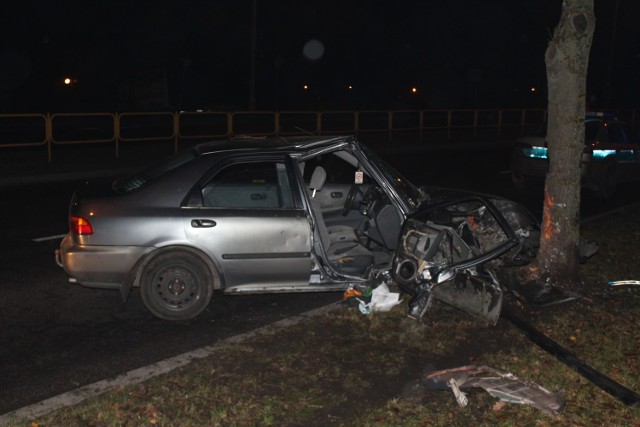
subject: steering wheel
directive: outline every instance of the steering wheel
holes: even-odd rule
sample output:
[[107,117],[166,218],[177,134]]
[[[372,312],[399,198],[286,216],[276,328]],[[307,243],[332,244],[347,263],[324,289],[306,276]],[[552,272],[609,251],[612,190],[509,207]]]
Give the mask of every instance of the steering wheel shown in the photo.
[[343,209],[342,216],[347,216],[348,215],[350,210],[352,210],[355,199],[357,194],[359,190],[359,185],[354,183],[351,187],[346,197],[345,202]]

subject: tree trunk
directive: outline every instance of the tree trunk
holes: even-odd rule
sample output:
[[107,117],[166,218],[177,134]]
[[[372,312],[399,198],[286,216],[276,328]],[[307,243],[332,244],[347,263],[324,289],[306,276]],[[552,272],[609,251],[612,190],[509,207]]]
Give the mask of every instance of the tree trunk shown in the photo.
[[530,268],[529,277],[552,284],[577,279],[580,212],[581,164],[584,145],[587,66],[595,22],[593,10],[593,0],[563,0],[562,15],[545,55],[548,84],[548,123],[547,136],[549,159],[549,169],[546,178],[540,248],[536,261]]

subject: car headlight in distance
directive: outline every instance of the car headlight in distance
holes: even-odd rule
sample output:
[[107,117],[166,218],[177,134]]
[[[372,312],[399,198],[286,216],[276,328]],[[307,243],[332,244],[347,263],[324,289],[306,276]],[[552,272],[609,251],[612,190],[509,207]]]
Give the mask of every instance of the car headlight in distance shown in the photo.
[[547,149],[546,147],[532,146],[534,147],[526,147],[522,148],[522,152],[525,157],[533,158],[546,159],[548,158]]
[[616,150],[602,149],[594,149],[593,152],[593,157],[596,158],[605,158],[616,153]]

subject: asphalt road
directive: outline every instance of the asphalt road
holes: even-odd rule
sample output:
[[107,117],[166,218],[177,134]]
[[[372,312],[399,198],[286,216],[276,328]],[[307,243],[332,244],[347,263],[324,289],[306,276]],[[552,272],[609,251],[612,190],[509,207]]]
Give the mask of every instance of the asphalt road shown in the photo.
[[[53,254],[67,228],[67,212],[69,199],[78,182],[58,182],[1,189],[0,232],[3,244],[0,248],[2,278],[0,285],[0,415],[4,413],[89,383],[108,378],[162,359],[182,353],[340,299],[341,295],[337,293],[252,296],[229,296],[217,294],[204,314],[193,321],[173,323],[157,319],[147,312],[135,290],[127,304],[122,303],[118,292],[90,289],[68,283],[65,274],[54,262]],[[540,188],[525,195],[514,193],[507,170],[508,153],[501,150],[462,152],[384,154],[387,160],[417,183],[463,188],[496,194],[518,200],[539,214],[542,206],[542,192]],[[640,200],[640,189],[635,186],[624,186],[614,200],[605,203],[586,195],[583,201],[583,216],[590,215]]]

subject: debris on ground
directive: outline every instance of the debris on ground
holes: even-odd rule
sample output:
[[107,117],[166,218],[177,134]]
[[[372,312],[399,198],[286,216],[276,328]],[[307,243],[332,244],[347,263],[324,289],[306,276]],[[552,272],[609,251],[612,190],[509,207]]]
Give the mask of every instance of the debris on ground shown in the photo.
[[529,305],[541,308],[577,300],[581,298],[581,295],[573,291],[567,290],[555,285],[547,283],[541,284],[530,284],[524,287],[524,288],[521,292],[522,299]]
[[363,300],[359,300],[359,310],[364,314],[368,314],[374,311],[381,312],[385,312],[390,310],[401,302],[399,293],[390,292],[386,284],[384,282],[371,291],[371,300],[367,302]]
[[610,286],[640,286],[640,280],[622,280],[618,281],[612,281],[608,282],[609,287]]
[[580,263],[584,264],[593,256],[599,251],[599,247],[598,243],[593,241],[589,242],[584,240],[580,240],[578,249],[579,255],[579,259]]
[[592,383],[627,405],[636,407],[640,406],[640,395],[611,378],[599,372],[581,360],[577,358],[575,354],[566,349],[518,316],[512,310],[504,310],[501,318],[503,318],[527,334],[528,338],[542,349],[555,357],[560,361],[577,372]]
[[401,303],[400,293],[390,292],[386,283],[382,283],[373,289],[369,288],[366,288],[362,290],[352,287],[347,290],[343,296],[343,301],[348,303],[351,301],[355,301],[361,313],[368,314],[375,311],[378,312],[385,312],[390,310],[395,306]]
[[577,300],[583,297],[579,292],[551,283],[548,279],[545,281],[523,281],[518,275],[516,270],[504,270],[499,272],[499,281],[502,286],[523,305],[540,308],[547,307]]
[[443,390],[450,389],[461,407],[466,407],[468,403],[467,395],[459,389],[466,387],[475,387],[482,388],[490,394],[504,402],[529,405],[534,407],[548,414],[555,415],[563,410],[564,402],[558,395],[532,382],[519,379],[509,372],[487,366],[469,365],[456,368],[432,372],[426,375],[422,382],[426,386],[432,390]]

